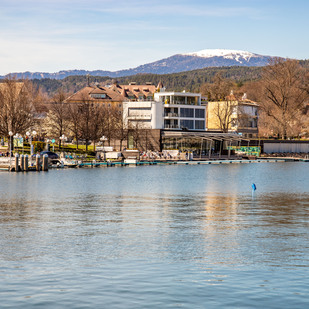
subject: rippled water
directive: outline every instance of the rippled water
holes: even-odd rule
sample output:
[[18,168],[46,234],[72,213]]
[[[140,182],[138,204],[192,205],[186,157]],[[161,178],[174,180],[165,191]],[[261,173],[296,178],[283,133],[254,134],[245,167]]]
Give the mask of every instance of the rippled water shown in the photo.
[[[85,169],[51,170],[47,173],[0,173],[0,180],[0,308],[22,308],[32,307],[45,308],[248,308],[256,307],[275,308],[305,308],[309,306],[309,222],[309,163],[293,163],[270,163],[223,165],[156,166]],[[251,185],[254,181],[258,190],[252,196]]]

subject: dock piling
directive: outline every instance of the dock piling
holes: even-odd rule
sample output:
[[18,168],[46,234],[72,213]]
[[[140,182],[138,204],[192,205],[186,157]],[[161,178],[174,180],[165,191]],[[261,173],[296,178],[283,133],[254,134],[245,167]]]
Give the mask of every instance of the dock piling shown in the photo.
[[36,158],[36,171],[40,171],[40,155],[37,155]]
[[21,155],[20,160],[20,169],[23,173],[24,169],[24,155]]
[[27,172],[28,172],[28,166],[29,162],[28,159],[28,155],[25,155],[24,158],[24,171]]
[[19,156],[17,153],[15,156],[15,172],[19,172]]
[[43,171],[48,171],[48,155],[44,155],[43,157],[42,168]]

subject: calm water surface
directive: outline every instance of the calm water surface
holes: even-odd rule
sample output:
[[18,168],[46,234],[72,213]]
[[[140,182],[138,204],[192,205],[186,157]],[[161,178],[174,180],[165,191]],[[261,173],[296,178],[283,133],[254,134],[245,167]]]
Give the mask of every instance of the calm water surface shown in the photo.
[[[156,166],[113,168],[51,170],[47,173],[0,173],[0,308],[239,308],[309,308],[309,163],[262,163],[257,164],[170,166]],[[251,185],[254,181],[257,187],[256,193],[252,196]]]

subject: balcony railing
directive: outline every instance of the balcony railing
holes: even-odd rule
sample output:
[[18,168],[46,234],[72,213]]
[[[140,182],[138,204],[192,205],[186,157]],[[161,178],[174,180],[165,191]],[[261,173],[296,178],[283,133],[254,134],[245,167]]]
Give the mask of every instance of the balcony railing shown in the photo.
[[152,118],[151,115],[133,115],[126,117],[130,120],[133,120],[140,119],[138,120],[143,119],[150,119]]
[[165,112],[164,117],[179,117],[179,114],[177,113],[166,113]]
[[164,128],[167,129],[179,129],[179,125],[165,125]]

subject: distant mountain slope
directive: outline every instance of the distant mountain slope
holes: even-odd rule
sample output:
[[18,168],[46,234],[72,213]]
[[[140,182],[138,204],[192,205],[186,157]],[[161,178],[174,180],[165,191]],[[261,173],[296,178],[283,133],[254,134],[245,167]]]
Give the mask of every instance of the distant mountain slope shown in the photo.
[[265,66],[271,57],[255,54],[249,52],[232,50],[216,49],[211,50],[204,50],[197,52],[183,54],[179,54],[134,68],[112,72],[111,71],[97,70],[93,71],[81,70],[74,70],[62,71],[55,73],[30,72],[16,73],[11,73],[18,78],[40,79],[44,78],[61,79],[70,76],[82,75],[101,76],[108,76],[113,78],[118,77],[129,76],[143,73],[162,74],[167,74],[188,71],[210,67],[242,66]]
[[[190,71],[167,74],[140,74],[122,77],[117,77],[118,84],[128,84],[132,82],[139,84],[151,83],[156,85],[161,81],[167,90],[180,91],[186,90],[187,91],[199,92],[201,84],[208,82],[212,82],[215,75],[219,72],[224,77],[232,80],[239,84],[248,81],[253,81],[261,79],[262,67],[256,67],[234,66],[232,67],[213,67]],[[33,81],[34,85],[41,88],[43,92],[45,92],[51,95],[55,94],[60,88],[66,92],[74,93],[87,85],[88,81],[86,76],[70,76],[61,80],[51,79],[34,79]],[[101,76],[91,76],[89,80],[91,84],[96,83],[103,85],[112,84],[115,79],[113,78]]]

